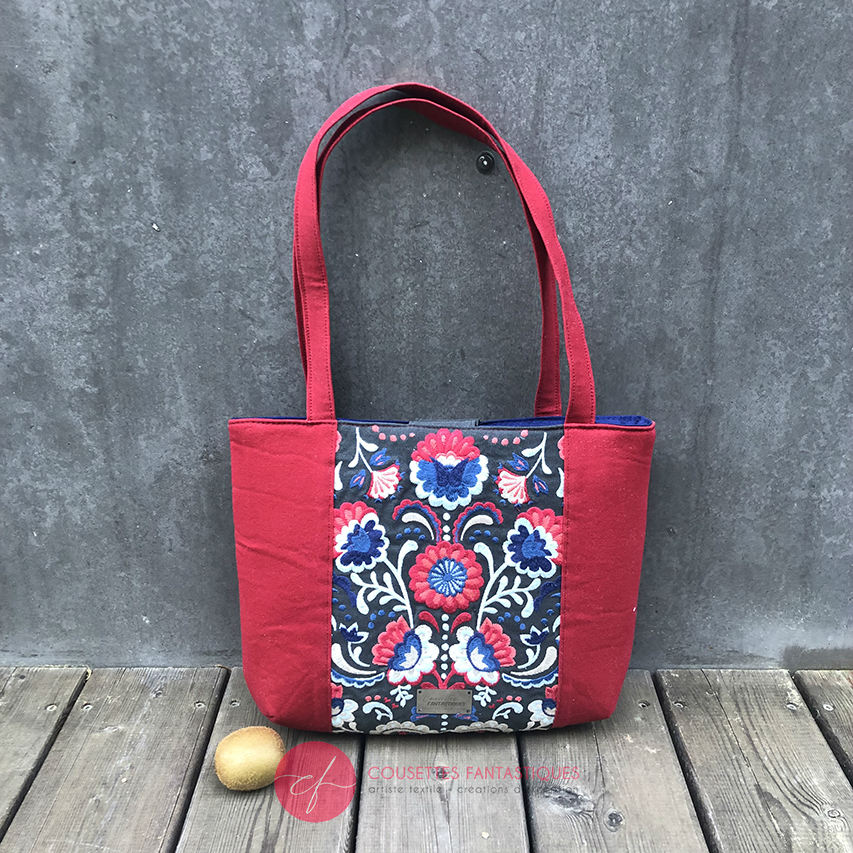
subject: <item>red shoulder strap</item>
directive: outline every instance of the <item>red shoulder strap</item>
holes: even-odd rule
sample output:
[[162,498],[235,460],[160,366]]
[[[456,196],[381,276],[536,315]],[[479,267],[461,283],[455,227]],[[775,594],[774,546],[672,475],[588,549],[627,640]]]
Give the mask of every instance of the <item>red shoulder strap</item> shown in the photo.
[[401,83],[367,90],[352,97],[334,112],[314,137],[301,164],[297,181],[294,220],[294,284],[300,340],[306,372],[307,415],[311,419],[334,419],[329,340],[329,307],[328,286],[319,230],[319,190],[322,168],[330,149],[320,158],[320,149],[326,134],[351,113],[381,95],[391,95],[393,99],[359,113],[334,135],[330,145],[336,144],[348,129],[375,109],[392,103],[413,108],[456,130],[481,140],[493,147],[504,160],[521,196],[534,244],[543,296],[543,355],[553,367],[544,369],[540,377],[542,396],[537,398],[537,408],[553,409],[559,366],[556,336],[548,334],[557,321],[552,295],[555,281],[560,290],[564,335],[570,370],[570,392],[566,423],[591,423],[595,416],[594,383],[582,323],[573,298],[567,266],[557,237],[550,205],[541,186],[527,166],[484,118],[468,105],[437,89],[417,83]]
[[[534,407],[535,416],[561,416],[563,411],[559,375],[559,321],[554,273],[525,201],[522,197],[522,204],[533,244],[539,278],[542,310],[542,329],[540,353],[540,371]],[[406,98],[367,107],[352,113],[337,126],[320,152],[318,167],[318,192],[322,193],[322,176],[330,155],[339,142],[353,127],[372,114],[389,107],[407,107],[425,115],[432,120],[476,138],[497,150],[515,184],[511,168],[504,153],[496,147],[496,140],[478,128],[459,126],[458,115],[446,108],[422,99]],[[297,325],[303,368],[307,372],[307,368],[300,288],[298,284],[298,271],[294,262],[293,278],[297,312]]]

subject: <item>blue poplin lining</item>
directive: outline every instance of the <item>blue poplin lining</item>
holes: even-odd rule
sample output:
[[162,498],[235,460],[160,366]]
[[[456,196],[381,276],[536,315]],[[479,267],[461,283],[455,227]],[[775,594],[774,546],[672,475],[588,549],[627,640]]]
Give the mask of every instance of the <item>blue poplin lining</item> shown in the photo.
[[[565,420],[561,417],[555,417],[546,416],[540,417],[489,421],[479,421],[478,426],[515,427],[544,427],[561,425]],[[644,416],[630,415],[598,415],[594,422],[598,424],[607,424],[625,426],[650,426],[653,422]]]
[[[484,421],[479,421],[472,425],[479,427],[534,428],[560,426],[564,421],[563,417],[553,416]],[[595,424],[606,424],[624,426],[646,427],[651,425],[652,421],[648,417],[633,415],[598,415],[595,420]],[[404,426],[409,425],[411,421],[377,419],[369,420],[345,419],[341,417],[340,422],[350,424],[400,425]],[[265,420],[305,420],[305,416],[293,417],[270,416],[261,418]],[[442,424],[439,418],[433,419],[436,425]]]

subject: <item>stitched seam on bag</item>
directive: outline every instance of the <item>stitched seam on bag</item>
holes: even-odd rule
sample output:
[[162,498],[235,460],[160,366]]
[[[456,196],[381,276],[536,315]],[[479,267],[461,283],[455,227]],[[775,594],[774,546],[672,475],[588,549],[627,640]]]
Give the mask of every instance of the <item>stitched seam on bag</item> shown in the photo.
[[566,425],[566,429],[580,429],[589,430],[593,429],[606,430],[613,430],[628,433],[640,433],[655,430],[656,422],[652,421],[650,425],[637,425],[635,426],[616,424],[595,423],[591,424],[582,423]]
[[335,462],[336,458],[338,430],[336,428],[329,431],[332,441],[330,451],[330,468],[332,475],[331,487],[328,494],[332,497],[329,501],[329,524],[326,537],[327,543],[326,566],[328,585],[328,609],[324,616],[325,622],[324,631],[328,639],[326,661],[328,668],[328,677],[326,677],[326,689],[327,699],[326,706],[328,714],[328,731],[333,731],[332,718],[332,690],[331,673],[332,651],[332,599],[334,586],[333,581],[335,498]]
[[[554,276],[555,291],[559,283],[555,268],[548,255],[548,249],[544,238],[536,225],[534,216],[530,207],[523,195],[520,185],[520,181],[511,166],[508,166],[513,176],[513,181],[517,191],[521,197],[531,235],[531,239],[535,242],[532,231],[536,231],[542,244],[545,256],[545,262],[549,265]],[[554,303],[555,321],[552,325],[556,334],[557,342],[557,370],[554,376],[552,386],[552,394],[555,401],[560,400],[560,379],[559,342],[560,320],[555,294]],[[545,301],[544,288],[540,288],[543,317],[543,329],[544,327]],[[502,157],[507,165],[511,160],[511,156],[502,150]],[[514,150],[513,155],[525,166],[524,161]],[[544,331],[542,345],[540,349],[540,358],[544,353]],[[495,130],[494,135],[500,140],[501,138]],[[542,193],[547,203],[547,196],[542,189]],[[541,271],[537,259],[537,272]],[[560,401],[560,414],[562,414],[562,405]],[[544,282],[540,274],[540,283]],[[548,210],[550,210],[550,204],[548,204]]]
[[[551,325],[557,345],[556,361],[557,369],[553,374],[550,393],[553,402],[559,401],[559,414],[562,414],[562,408],[560,382],[560,363],[559,340],[560,325],[556,302],[556,293],[554,299],[554,306],[555,320]],[[543,323],[543,331],[540,349],[540,378],[544,362],[544,347],[546,335],[545,310],[545,289],[543,280],[540,275],[540,288]],[[556,274],[554,280],[556,289]],[[550,269],[553,273],[553,264]]]
[[305,278],[299,241],[297,237],[299,233],[298,224],[298,205],[294,205],[294,248],[295,260],[298,271],[298,278],[300,293],[300,298],[302,302],[302,332],[305,348],[305,363],[304,367],[306,387],[306,415],[311,405],[309,397],[309,389],[313,374],[312,353],[310,342],[310,309],[305,286]]
[[[295,236],[298,231],[298,223],[299,219],[298,208],[294,204],[294,261],[298,272],[298,276],[301,306],[299,315],[297,317],[298,328],[301,329],[301,345],[304,349],[303,358],[303,370],[307,381],[310,352],[308,345],[306,316],[307,312],[307,301],[304,283],[304,273],[302,263],[302,257],[298,241]],[[306,406],[307,404],[307,385],[306,387]]]
[[[556,359],[557,369],[554,374],[552,395],[559,415],[563,415],[560,376],[561,367],[560,360],[560,349],[559,344],[560,322],[556,294],[554,295],[554,310],[555,318],[552,324],[554,335],[556,339]],[[554,288],[557,288],[556,276],[554,276]],[[543,311],[544,309],[544,299],[543,301]]]
[[[555,219],[546,193],[537,180],[536,192],[540,194],[545,203],[545,211],[552,229],[562,258],[569,287],[571,292],[571,281],[564,253],[557,237]],[[595,412],[594,380],[589,359],[589,354],[587,345],[587,357],[585,361],[584,369],[589,383],[588,397],[592,416],[594,420]],[[575,351],[570,344],[571,337],[565,327],[566,313],[565,309],[563,313],[564,329],[564,336],[566,340],[567,356],[571,366],[572,356]],[[572,301],[574,305],[574,311],[577,315],[583,330],[583,325],[572,293]],[[571,391],[567,416],[571,408]],[[557,272],[554,268],[555,278],[557,277]]]
[[[324,318],[321,327],[323,370],[323,381],[326,387],[326,401],[330,409],[329,413],[334,419],[334,402],[331,372],[330,321],[330,311],[331,305],[330,292],[327,273],[322,252],[322,244],[319,229],[319,204],[317,200],[319,189],[318,185],[316,192],[312,194],[312,204],[317,203],[317,216],[312,219],[312,230],[314,237],[314,244],[320,264],[320,271],[325,295]],[[316,161],[316,150],[315,148],[314,160]]]
[[[303,329],[305,337],[306,351],[306,413],[315,408],[314,403],[316,384],[316,365],[311,341],[312,337],[311,326],[309,318],[313,312],[309,310],[303,310]],[[309,292],[305,284],[304,268],[298,239],[294,238],[294,243],[297,263],[300,271],[300,281],[302,282],[303,308],[311,303]],[[318,227],[316,220],[311,223],[312,234],[315,248],[319,254],[321,275],[325,275],[325,268],[322,257],[322,247],[319,241]],[[331,379],[330,348],[327,346],[329,358],[329,370],[323,381],[327,383],[328,399],[332,401],[332,415],[334,410],[333,398],[331,396]],[[325,313],[325,324],[329,323],[328,282],[326,282],[327,303]],[[294,229],[298,221],[298,205],[294,206]],[[321,324],[320,336],[321,340],[326,338]],[[315,151],[315,161],[317,146],[312,142],[309,150],[313,147]],[[321,352],[320,361],[325,361]],[[300,178],[297,174],[297,185]],[[316,200],[316,190],[314,196]]]
[[560,643],[558,655],[558,714],[554,714],[564,719],[569,715],[567,709],[570,698],[567,689],[571,680],[566,675],[565,669],[568,657],[568,628],[566,616],[566,603],[569,599],[568,586],[570,575],[568,564],[570,559],[569,544],[569,529],[571,525],[571,521],[568,510],[570,493],[568,472],[572,449],[568,440],[568,432],[564,427],[564,450],[563,469],[564,475],[563,490],[563,509],[562,544],[563,564],[561,568],[560,627]]
[[[296,236],[298,232],[298,211],[297,206],[294,202],[293,219],[294,236],[293,241],[293,270],[294,280],[292,284],[295,292],[295,316],[301,354],[303,361],[303,368],[307,375],[307,344],[305,340],[304,321],[304,302],[301,284],[301,272],[299,264],[299,251]],[[300,295],[296,296],[297,288]]]
[[[656,421],[650,424],[630,426],[604,423],[558,425],[543,427],[526,427],[548,432],[569,429],[603,430],[616,431],[633,434],[656,430]],[[229,420],[228,425],[234,425],[255,424],[269,426],[320,426],[339,423],[338,419],[314,420],[295,418],[291,419],[275,418],[234,418]],[[475,430],[481,429],[494,432],[518,433],[519,427],[492,426],[485,424],[477,424]],[[367,425],[408,427],[409,423],[391,423],[378,420],[374,422],[366,422]],[[442,428],[448,425],[440,420],[434,423],[420,422],[419,426]]]
[[[534,187],[535,192],[545,202],[544,209],[554,234],[565,267],[564,271],[568,281],[568,286],[571,291],[571,282],[564,254],[556,236],[556,226],[549,200],[543,188],[539,185]],[[571,344],[572,336],[568,334],[566,326],[566,315],[572,313],[571,308],[564,303],[563,314],[564,338],[566,343],[567,353],[567,358],[571,366],[576,349]],[[584,368],[586,374],[589,381],[589,399],[592,415],[594,419],[594,385],[587,346],[587,357]],[[570,398],[567,410],[567,418],[571,409],[571,399],[572,395],[571,386],[572,377],[570,371]],[[556,269],[554,269],[555,278],[559,287],[559,280]],[[574,304],[574,313],[579,314],[576,304]],[[572,303],[576,302],[572,293]],[[580,324],[583,329],[582,320]]]

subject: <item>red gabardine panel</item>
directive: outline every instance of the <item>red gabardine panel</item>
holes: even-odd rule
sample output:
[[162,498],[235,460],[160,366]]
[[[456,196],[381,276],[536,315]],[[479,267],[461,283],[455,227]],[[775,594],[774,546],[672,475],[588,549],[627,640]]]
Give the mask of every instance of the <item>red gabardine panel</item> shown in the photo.
[[298,729],[331,730],[331,621],[334,464],[337,435],[336,423],[255,419],[230,420],[233,503],[245,680],[259,709],[269,719]]
[[624,427],[605,425],[571,425],[564,430],[564,539],[562,576],[558,698],[554,726],[561,726],[607,718],[614,710],[629,663],[633,641],[637,599],[645,531],[648,486],[655,427]]

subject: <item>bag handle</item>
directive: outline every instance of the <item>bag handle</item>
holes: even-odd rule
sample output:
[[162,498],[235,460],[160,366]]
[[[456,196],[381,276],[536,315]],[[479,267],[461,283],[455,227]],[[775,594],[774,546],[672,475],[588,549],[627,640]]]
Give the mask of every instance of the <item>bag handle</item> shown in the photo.
[[[570,370],[570,391],[565,423],[593,423],[595,416],[594,382],[582,323],[573,298],[567,265],[557,237],[550,205],[542,187],[524,162],[481,115],[468,105],[435,88],[417,82],[371,88],[350,98],[327,119],[310,144],[301,164],[297,180],[294,219],[294,283],[298,323],[304,334],[304,361],[306,369],[306,408],[308,419],[331,420],[335,418],[332,386],[329,327],[329,294],[319,229],[319,183],[318,154],[324,138],[341,120],[373,98],[390,92],[395,97],[385,105],[399,104],[404,100],[424,113],[438,116],[444,125],[492,144],[505,160],[534,227],[534,247],[543,252],[560,291],[565,344]],[[559,368],[558,355],[549,352],[556,373]],[[548,314],[548,299],[543,303],[543,322]],[[542,343],[548,346],[547,334]]]
[[[541,368],[535,408],[535,415],[558,416],[562,414],[559,380],[559,322],[556,303],[555,278],[543,244],[533,223],[526,201],[522,196],[522,202],[533,242],[539,273],[543,310],[542,323]],[[351,114],[339,124],[320,155],[318,167],[318,195],[324,166],[328,156],[346,132],[373,112],[391,106],[403,106],[414,109],[455,130],[474,137],[495,148],[504,161],[513,180],[518,185],[511,166],[501,148],[502,141],[485,118],[479,118],[495,136],[488,136],[486,131],[450,110],[433,102],[418,98],[405,98],[385,102]],[[301,319],[301,299],[298,268],[295,263],[294,278],[300,346],[303,356],[303,366],[306,365],[304,336]],[[480,115],[468,108],[474,115]]]
[[[556,296],[555,276],[543,244],[526,203],[522,197],[522,205],[534,248],[540,287],[542,310],[542,325],[540,355],[540,371],[534,406],[535,416],[561,416],[563,411],[559,375],[559,319]],[[322,189],[322,179],[329,156],[345,135],[355,126],[374,113],[387,107],[405,107],[415,110],[431,119],[455,130],[461,129],[453,123],[458,116],[446,108],[423,99],[407,98],[371,106],[351,114],[339,124],[320,153],[318,165],[318,194]],[[303,369],[307,368],[300,290],[296,284],[299,273],[294,262],[293,276],[297,306],[297,326]],[[503,161],[515,185],[517,183],[510,164],[496,139],[482,131],[470,134],[495,149]]]

